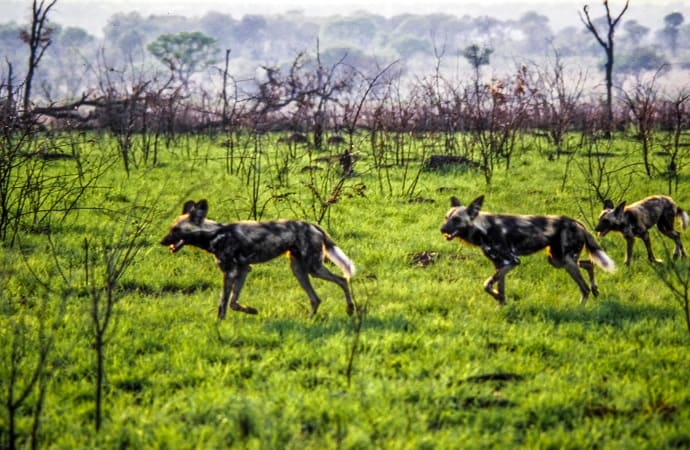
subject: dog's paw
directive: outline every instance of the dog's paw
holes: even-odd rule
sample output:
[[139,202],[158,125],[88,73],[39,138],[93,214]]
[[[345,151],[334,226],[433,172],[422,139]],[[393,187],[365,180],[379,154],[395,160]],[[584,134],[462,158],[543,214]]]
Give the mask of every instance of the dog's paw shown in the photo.
[[249,314],[254,315],[258,314],[258,310],[252,307],[247,306],[243,306],[241,310],[243,312]]

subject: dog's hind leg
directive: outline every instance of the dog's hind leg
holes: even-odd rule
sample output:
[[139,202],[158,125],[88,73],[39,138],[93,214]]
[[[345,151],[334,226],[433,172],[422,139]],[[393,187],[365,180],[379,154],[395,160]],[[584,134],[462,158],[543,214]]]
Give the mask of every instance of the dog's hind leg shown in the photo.
[[309,297],[312,307],[312,316],[316,315],[319,306],[321,302],[310,282],[308,274],[303,265],[302,261],[297,258],[292,254],[290,254],[290,262],[291,268],[300,285],[305,291]]
[[355,310],[355,306],[352,300],[347,280],[345,278],[332,273],[327,268],[320,264],[316,269],[312,269],[311,272],[312,275],[325,280],[334,282],[341,287],[344,293],[347,305],[346,309],[347,315],[352,315]]
[[594,268],[594,264],[588,260],[578,261],[578,266],[586,271],[589,277],[591,289],[592,294],[596,297],[599,294],[598,287],[595,280]]
[[573,279],[581,290],[581,294],[580,305],[584,305],[586,302],[590,292],[590,290],[582,276],[580,272],[580,268],[573,258],[567,256],[563,261],[563,267]]
[[671,239],[675,242],[675,247],[673,255],[674,260],[680,256],[686,258],[686,253],[681,240],[679,232],[673,229],[669,229],[665,227],[661,227],[661,222],[658,227],[660,232]]

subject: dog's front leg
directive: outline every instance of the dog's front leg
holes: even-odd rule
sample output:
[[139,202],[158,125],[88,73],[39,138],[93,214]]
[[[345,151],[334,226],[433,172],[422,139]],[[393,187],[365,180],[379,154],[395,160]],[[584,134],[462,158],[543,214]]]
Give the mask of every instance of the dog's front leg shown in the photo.
[[[515,267],[514,265],[506,265],[496,269],[495,273],[485,281],[484,286],[485,291],[488,293],[502,305],[506,304],[505,303],[505,277],[507,273]],[[493,286],[496,283],[498,283],[498,289],[494,291]]]
[[223,286],[220,300],[218,308],[218,319],[224,319],[226,312],[227,305],[229,297],[237,276],[237,271],[234,269],[227,271],[223,271]]
[[242,266],[236,269],[237,275],[234,281],[231,292],[230,301],[230,305],[231,309],[249,314],[257,314],[258,310],[252,307],[240,305],[238,302],[239,295],[248,274],[251,268],[247,265],[248,266]]
[[659,259],[658,259],[654,256],[651,244],[649,237],[649,235],[646,231],[644,234],[640,236],[644,243],[648,254],[648,258],[649,262],[654,263],[662,263],[663,261]]
[[633,250],[634,242],[634,236],[625,236],[626,244],[626,255],[625,259],[624,264],[629,266],[631,262]]

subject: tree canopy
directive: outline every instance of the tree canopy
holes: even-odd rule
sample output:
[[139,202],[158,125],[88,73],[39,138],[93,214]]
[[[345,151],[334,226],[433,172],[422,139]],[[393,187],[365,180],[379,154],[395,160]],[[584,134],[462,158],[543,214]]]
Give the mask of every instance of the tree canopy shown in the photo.
[[193,73],[215,62],[218,51],[215,39],[200,32],[181,32],[176,34],[165,34],[161,35],[147,46],[149,52],[162,62],[183,85],[187,86]]

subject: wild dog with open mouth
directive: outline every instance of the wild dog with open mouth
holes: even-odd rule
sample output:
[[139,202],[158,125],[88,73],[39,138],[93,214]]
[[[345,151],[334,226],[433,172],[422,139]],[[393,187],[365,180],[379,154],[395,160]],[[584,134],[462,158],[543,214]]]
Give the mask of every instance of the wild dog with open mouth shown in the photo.
[[[581,292],[580,304],[584,305],[590,292],[597,297],[598,289],[594,275],[594,263],[609,272],[615,270],[614,263],[598,244],[592,234],[588,232],[582,224],[573,219],[563,216],[546,216],[493,214],[480,212],[485,196],[479,196],[465,208],[456,197],[451,197],[451,207],[440,230],[448,240],[458,238],[472,245],[480,247],[486,257],[492,261],[496,269],[495,273],[484,282],[484,289],[501,304],[505,304],[505,277],[508,272],[520,263],[519,256],[528,255],[545,248],[547,249],[549,263],[556,268],[564,268],[577,284]],[[592,261],[580,261],[579,256],[584,247],[588,252]],[[591,287],[591,291],[580,272],[580,267],[588,272]],[[493,288],[498,282],[498,290]]]
[[[353,263],[320,226],[303,221],[288,220],[257,222],[245,221],[223,224],[207,219],[208,203],[205,199],[196,203],[190,200],[184,204],[182,213],[172,225],[168,234],[162,239],[161,244],[169,246],[171,252],[177,252],[185,245],[192,245],[213,254],[219,267],[223,271],[224,279],[223,289],[218,310],[218,318],[225,318],[228,299],[232,310],[253,314],[258,312],[255,308],[239,305],[238,298],[251,264],[265,262],[286,253],[289,254],[291,268],[300,285],[307,293],[311,302],[312,314],[316,314],[320,301],[309,280],[310,275],[336,283],[343,289],[347,305],[347,313],[351,315],[355,308],[348,286],[348,279],[355,274],[355,267]],[[343,271],[344,277],[333,274],[323,265],[324,255]]]
[[680,256],[685,257],[686,253],[682,244],[679,233],[674,229],[674,221],[677,216],[683,229],[688,228],[688,216],[669,196],[658,195],[647,197],[626,207],[626,201],[621,202],[616,208],[610,199],[605,200],[595,230],[601,238],[611,231],[621,232],[627,243],[625,262],[626,266],[630,264],[635,237],[640,238],[645,243],[649,262],[662,262],[654,257],[649,237],[649,231],[655,224],[660,232],[675,242],[674,258]]

